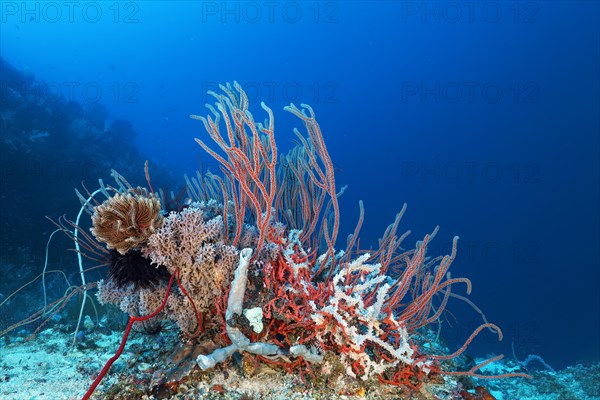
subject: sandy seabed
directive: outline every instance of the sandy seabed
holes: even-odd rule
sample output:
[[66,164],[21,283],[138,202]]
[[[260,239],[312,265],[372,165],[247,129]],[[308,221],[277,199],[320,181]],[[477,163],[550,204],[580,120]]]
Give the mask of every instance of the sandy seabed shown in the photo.
[[[247,363],[244,355],[237,355],[227,362],[210,371],[200,371],[193,362],[197,353],[194,349],[181,344],[175,332],[165,331],[158,335],[149,336],[134,332],[130,337],[124,352],[101,383],[93,398],[100,399],[282,399],[290,400],[311,399],[463,399],[456,388],[458,384],[454,378],[446,377],[442,381],[425,383],[418,392],[412,392],[381,384],[373,380],[364,382],[339,375],[335,383],[307,384],[300,377],[266,365],[254,366]],[[109,330],[88,334],[84,340],[72,348],[72,336],[65,327],[55,327],[41,331],[35,338],[29,339],[23,336],[16,336],[4,341],[0,348],[0,400],[80,399],[104,364],[114,353],[121,340],[121,333]],[[542,371],[534,372],[531,380],[519,379],[460,381],[464,387],[480,385],[486,386],[495,399],[510,400],[600,400],[600,363],[588,366],[574,366],[558,372]]]

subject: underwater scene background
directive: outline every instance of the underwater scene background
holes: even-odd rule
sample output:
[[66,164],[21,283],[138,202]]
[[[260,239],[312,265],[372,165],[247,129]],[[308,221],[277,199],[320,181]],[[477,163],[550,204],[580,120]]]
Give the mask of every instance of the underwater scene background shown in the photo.
[[[483,1],[479,2],[399,1],[163,1],[71,2],[1,1],[0,10],[0,397],[4,399],[81,398],[118,347],[131,315],[148,316],[173,292],[157,319],[135,323],[124,352],[91,396],[97,398],[281,398],[600,399],[600,160],[600,34],[598,1]],[[237,313],[231,299],[246,246],[254,250]],[[227,346],[238,346],[214,367],[203,368],[202,357]],[[269,355],[235,341],[232,329],[243,338],[274,347]],[[187,234],[194,245],[187,273],[180,258]],[[277,184],[269,180],[272,149],[277,148]],[[119,243],[113,222],[134,225]],[[197,251],[208,244],[216,246],[207,265]],[[374,257],[352,271],[352,263],[368,250]],[[394,232],[385,234],[406,202],[407,209]],[[102,215],[101,204],[118,210],[120,200],[125,214]],[[476,372],[471,369],[502,353],[506,357]],[[215,141],[210,121],[221,127],[224,147]],[[227,150],[232,138],[251,161]],[[264,328],[254,328],[251,311],[260,311]],[[75,252],[74,233],[91,241]],[[361,199],[365,215],[359,235],[352,236],[361,217]],[[343,293],[365,302],[363,309],[344,297]],[[190,181],[208,173],[208,186]],[[281,200],[270,202],[265,193],[273,189]],[[307,106],[311,106],[320,130],[317,134]],[[303,178],[288,172],[297,163]],[[241,125],[227,130],[228,117]],[[85,199],[105,184],[93,201]],[[284,159],[297,146],[305,150]],[[406,284],[406,298],[397,294]],[[377,370],[386,361],[396,365]],[[338,233],[334,247],[327,241]]]

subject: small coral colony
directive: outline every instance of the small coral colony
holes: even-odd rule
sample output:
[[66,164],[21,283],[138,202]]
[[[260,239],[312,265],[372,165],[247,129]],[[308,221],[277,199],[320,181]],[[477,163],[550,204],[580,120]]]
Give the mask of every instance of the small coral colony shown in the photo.
[[459,356],[480,331],[487,329],[501,337],[500,328],[485,321],[454,354],[436,354],[427,343],[428,326],[438,326],[448,301],[459,284],[469,293],[472,285],[467,278],[451,278],[448,270],[456,254],[457,236],[454,240],[450,256],[427,257],[427,247],[438,229],[417,242],[415,248],[407,251],[401,247],[408,233],[397,234],[404,207],[381,237],[378,249],[360,249],[358,236],[363,220],[363,205],[355,231],[340,248],[338,237],[340,218],[334,168],[312,109],[308,105],[284,107],[304,124],[305,134],[295,129],[298,145],[285,155],[278,155],[275,139],[274,114],[263,102],[264,122],[255,121],[246,95],[238,83],[223,85],[220,93],[209,92],[216,99],[207,117],[191,116],[203,123],[211,142],[195,139],[220,165],[220,170],[185,179],[191,204],[153,190],[148,173],[148,188],[133,187],[114,170],[115,185],[106,185],[100,180],[100,188],[87,196],[78,194],[92,221],[91,235],[79,227],[79,220],[70,228],[82,253],[109,262],[108,276],[97,283],[97,296],[101,303],[115,305],[131,316],[120,348],[104,368],[88,392],[88,397],[122,351],[133,323],[151,332],[167,319],[178,326],[182,337],[191,342],[209,339],[217,345],[212,352],[198,356],[196,363],[203,370],[224,362],[235,352],[247,353],[257,360],[298,374],[306,379],[341,367],[344,375],[361,380],[376,379],[386,384],[417,388],[434,375],[478,375],[477,370],[497,357],[464,371],[452,371],[443,362]]

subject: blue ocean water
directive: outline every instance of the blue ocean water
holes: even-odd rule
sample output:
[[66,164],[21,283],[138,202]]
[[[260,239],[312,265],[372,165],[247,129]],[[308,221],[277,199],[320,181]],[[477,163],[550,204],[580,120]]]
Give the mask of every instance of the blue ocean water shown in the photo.
[[[358,202],[363,199],[366,212],[360,247],[372,247],[405,202],[409,205],[400,230],[411,230],[410,245],[441,226],[431,252],[448,253],[453,236],[459,235],[459,255],[451,268],[452,276],[467,276],[473,283],[472,301],[504,331],[504,341],[482,335],[469,346],[471,354],[514,353],[521,359],[535,353],[556,369],[600,360],[600,260],[599,170],[600,50],[599,5],[597,1],[436,2],[406,1],[244,2],[149,1],[127,2],[1,2],[0,42],[2,62],[42,82],[30,96],[40,96],[48,107],[60,97],[83,108],[85,116],[98,116],[97,131],[116,134],[114,141],[101,134],[70,147],[70,132],[49,147],[38,146],[54,128],[24,116],[29,139],[22,144],[2,138],[3,165],[0,216],[7,287],[21,277],[11,265],[22,251],[42,260],[46,241],[54,227],[42,217],[76,213],[78,202],[70,188],[108,178],[110,168],[130,172],[143,183],[143,161],[148,159],[159,181],[180,189],[183,174],[217,167],[192,139],[207,137],[200,122],[189,118],[189,114],[206,114],[207,90],[217,90],[220,83],[237,81],[247,90],[254,115],[263,119],[261,100],[275,110],[276,134],[281,154],[294,144],[292,128],[300,123],[282,111],[284,105],[306,103],[314,108],[335,167],[338,186],[349,185],[340,201],[342,213],[341,238],[352,232],[358,217]],[[454,349],[481,323],[480,316],[462,302],[452,302],[446,339]],[[11,77],[2,76],[2,102],[10,102]],[[64,261],[71,275],[77,268]]]

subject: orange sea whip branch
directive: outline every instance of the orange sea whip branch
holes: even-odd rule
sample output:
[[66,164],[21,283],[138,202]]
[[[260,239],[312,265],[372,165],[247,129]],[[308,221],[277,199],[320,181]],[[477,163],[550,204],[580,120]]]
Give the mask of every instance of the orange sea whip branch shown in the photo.
[[[226,171],[233,188],[232,193],[235,205],[246,204],[246,197],[255,209],[255,216],[260,234],[254,257],[258,256],[259,252],[263,245],[267,234],[277,189],[275,168],[277,160],[277,150],[274,137],[274,117],[272,111],[262,102],[261,107],[268,113],[268,126],[255,123],[251,113],[247,110],[248,104],[247,98],[240,85],[234,82],[234,87],[239,93],[238,99],[229,87],[221,86],[228,96],[211,93],[217,100],[219,115],[213,106],[209,107],[215,115],[215,119],[208,117],[191,116],[192,118],[201,120],[213,141],[225,152],[227,159],[220,156],[200,139],[196,139],[197,143],[222,165]],[[218,125],[221,115],[225,124],[229,145],[220,133]],[[252,135],[252,140],[248,141],[244,129],[247,125]],[[236,220],[238,224],[244,223],[236,206]],[[266,135],[266,141],[262,143],[259,130]],[[235,181],[240,186],[239,194],[235,189]]]
[[[471,368],[469,371],[444,371],[443,374],[448,375],[460,376],[464,375],[484,379],[501,379],[515,377],[532,378],[531,375],[523,373],[509,373],[497,375],[484,375],[474,372],[491,363],[502,359],[505,355],[500,355],[491,358],[480,363]],[[477,328],[457,351],[449,355],[440,355],[428,356],[424,357],[427,358],[440,361],[452,359],[457,357],[463,353],[473,340],[483,329],[489,329],[496,333],[500,341],[504,338],[501,330],[497,325],[490,323],[484,323]]]
[[[297,129],[293,129],[295,133],[302,142],[306,149],[311,164],[321,179],[321,183],[312,177],[316,184],[322,188],[329,194],[332,207],[333,207],[333,225],[330,233],[327,227],[327,216],[324,216],[323,224],[325,240],[328,246],[327,257],[322,264],[315,276],[319,275],[325,268],[331,259],[331,265],[326,280],[328,280],[334,270],[335,258],[335,244],[339,228],[339,222],[340,216],[335,183],[334,167],[323,138],[319,125],[316,121],[313,109],[308,104],[301,104],[302,111],[293,104],[283,109],[295,115],[299,118],[304,121],[312,146],[310,146]],[[320,159],[326,171],[322,171],[316,156]],[[304,110],[308,110],[308,115]]]

